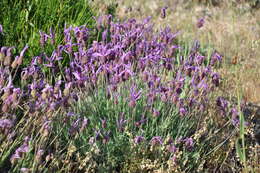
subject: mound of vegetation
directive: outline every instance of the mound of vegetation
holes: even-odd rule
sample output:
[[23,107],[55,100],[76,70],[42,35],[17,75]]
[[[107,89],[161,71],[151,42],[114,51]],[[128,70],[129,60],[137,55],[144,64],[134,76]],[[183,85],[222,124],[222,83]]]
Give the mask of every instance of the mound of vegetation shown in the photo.
[[[149,18],[139,22],[134,19],[116,23],[111,14],[97,18],[95,26],[64,24],[64,29],[59,31],[51,29],[49,33],[41,31],[37,40],[33,42],[26,40],[20,53],[15,52],[17,44],[1,46],[0,51],[0,112],[0,172],[156,172],[183,172],[221,170],[232,171],[231,167],[239,170],[246,164],[244,132],[245,126],[251,124],[245,122],[241,113],[245,108],[244,104],[231,102],[217,94],[218,88],[221,84],[221,76],[215,71],[221,65],[222,57],[218,52],[211,49],[201,48],[199,42],[195,41],[192,45],[181,45],[176,38],[179,32],[173,32],[167,27],[159,31],[154,30]],[[236,139],[238,128],[241,132],[236,144],[239,161],[234,152],[226,152],[226,147],[233,151],[235,145],[227,142],[232,139]],[[5,25],[0,25],[0,33],[4,44],[8,35]],[[232,164],[230,167],[221,165],[228,158]],[[25,62],[24,57],[31,55],[31,61]]]

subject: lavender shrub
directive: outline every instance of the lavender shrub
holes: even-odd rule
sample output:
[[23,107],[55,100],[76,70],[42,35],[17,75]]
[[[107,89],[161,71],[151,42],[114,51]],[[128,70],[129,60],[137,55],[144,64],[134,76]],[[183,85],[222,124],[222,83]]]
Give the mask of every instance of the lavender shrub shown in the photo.
[[[141,22],[131,19],[122,23],[114,22],[111,16],[103,16],[97,19],[98,25],[96,29],[102,35],[101,39],[88,43],[92,31],[84,26],[75,27],[71,26],[65,26],[64,33],[64,41],[49,55],[45,52],[35,56],[27,67],[22,67],[23,58],[27,53],[28,45],[14,59],[13,47],[1,47],[0,58],[0,79],[1,101],[0,131],[1,151],[0,170],[4,168],[5,163],[11,164],[9,170],[28,169],[34,171],[47,169],[53,171],[65,169],[63,163],[68,163],[66,169],[73,172],[77,172],[81,169],[86,171],[93,170],[103,170],[126,169],[123,163],[128,163],[134,162],[126,158],[129,153],[134,158],[155,160],[156,153],[160,153],[162,157],[157,159],[159,167],[170,168],[172,164],[163,165],[164,159],[173,161],[179,166],[179,170],[196,168],[199,164],[193,156],[197,154],[196,148],[200,147],[193,138],[196,134],[197,121],[202,115],[206,117],[212,94],[220,84],[220,75],[214,70],[214,66],[221,63],[222,57],[216,51],[208,57],[200,52],[200,48],[198,42],[190,49],[187,56],[183,56],[182,46],[177,45],[176,37],[178,32],[174,33],[168,27],[158,32],[154,31],[153,27],[148,18]],[[55,32],[50,28],[50,34],[40,32],[40,43],[42,47],[55,42]],[[217,98],[217,105],[222,115],[228,115],[229,108],[223,99]],[[41,157],[47,158],[33,164],[33,158],[39,155],[39,150]],[[30,136],[30,142],[21,143],[24,136]],[[233,123],[237,116],[236,111],[232,109]],[[131,151],[139,147],[143,149],[136,153]],[[6,140],[10,134],[15,134],[10,140]],[[186,156],[190,158],[190,162],[184,161]],[[72,152],[73,147],[77,147],[77,152]],[[18,80],[16,75],[20,75],[19,82],[13,80]],[[165,17],[165,8],[161,17]],[[172,138],[171,142],[167,141],[168,137]],[[21,84],[17,87],[14,82]],[[139,152],[147,153],[143,155]]]

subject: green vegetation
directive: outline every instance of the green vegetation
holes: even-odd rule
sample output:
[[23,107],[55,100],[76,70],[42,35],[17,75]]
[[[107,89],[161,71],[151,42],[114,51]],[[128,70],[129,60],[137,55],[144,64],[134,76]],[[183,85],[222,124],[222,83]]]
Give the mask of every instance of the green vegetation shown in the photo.
[[[153,11],[153,15],[157,15],[154,28],[149,18],[142,21],[133,19],[122,20],[118,12],[123,7],[120,3],[103,1],[94,2],[86,0],[0,0],[0,24],[4,31],[0,35],[0,172],[47,172],[101,172],[159,172],[259,172],[259,157],[252,129],[257,126],[252,122],[258,112],[250,108],[240,86],[242,82],[238,73],[234,75],[225,75],[224,70],[236,71],[240,64],[229,60],[233,52],[242,55],[252,52],[252,57],[258,54],[248,48],[240,52],[238,47],[232,47],[227,52],[223,47],[232,45],[222,45],[223,33],[219,33],[216,23],[223,18],[223,14],[196,17],[196,22],[190,20],[194,14],[191,9],[203,4],[208,7],[224,9],[227,2],[210,0],[177,1],[186,7],[183,14],[179,8],[172,13],[170,8],[159,8]],[[240,39],[254,37],[234,34],[235,45],[239,46]],[[257,11],[259,1],[253,0],[249,7]],[[136,13],[131,6],[132,18],[144,13]],[[171,23],[176,29],[170,29],[171,13],[175,20]],[[177,28],[185,30],[180,35],[176,34]],[[142,0],[150,5],[155,6],[151,1]],[[238,19],[232,16],[233,26]],[[178,14],[188,15],[183,20]],[[13,45],[14,49],[10,57],[8,50],[12,50]],[[25,46],[25,56],[21,51]],[[235,89],[227,86],[237,85]],[[228,80],[235,77],[235,82]],[[156,14],[157,10],[164,15]],[[108,14],[100,17],[99,14]],[[130,1],[131,5],[137,5]]]
[[[40,31],[49,34],[51,28],[55,34],[55,42],[54,46],[56,46],[63,42],[62,37],[65,25],[70,26],[70,25],[75,26],[86,25],[90,29],[94,27],[95,21],[93,17],[96,15],[94,10],[92,9],[88,0],[79,0],[75,1],[71,0],[5,0],[1,0],[0,3],[1,8],[0,15],[0,22],[4,29],[4,36],[1,36],[0,43],[1,46],[14,46],[20,51],[27,43],[30,48],[27,54],[29,58],[38,54],[42,51],[41,45],[39,44],[40,36]],[[49,51],[51,50],[49,47]]]

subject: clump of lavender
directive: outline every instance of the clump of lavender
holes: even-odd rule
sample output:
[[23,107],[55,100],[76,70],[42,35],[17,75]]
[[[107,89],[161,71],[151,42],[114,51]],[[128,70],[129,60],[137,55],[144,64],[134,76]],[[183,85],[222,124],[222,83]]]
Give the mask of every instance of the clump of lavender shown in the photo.
[[[172,32],[169,26],[159,32],[154,31],[151,23],[146,19],[142,22],[132,19],[119,23],[113,21],[111,15],[97,18],[97,30],[102,33],[102,40],[90,42],[92,31],[84,26],[73,27],[65,25],[64,32],[64,41],[55,47],[51,53],[44,52],[34,57],[28,66],[22,67],[23,59],[26,55],[26,51],[31,48],[26,44],[20,55],[14,56],[15,47],[0,47],[0,93],[1,98],[0,133],[5,135],[12,132],[17,122],[5,117],[24,111],[31,117],[45,116],[38,119],[43,119],[39,125],[42,131],[41,136],[47,139],[52,132],[51,125],[55,120],[57,112],[62,111],[68,112],[75,102],[79,101],[82,90],[88,94],[87,98],[101,94],[100,90],[105,89],[106,97],[97,102],[108,101],[105,105],[98,102],[98,106],[108,105],[109,109],[104,111],[90,112],[98,114],[92,119],[97,119],[98,124],[93,124],[91,115],[82,114],[79,116],[69,113],[68,116],[62,117],[60,124],[66,124],[66,138],[74,139],[87,133],[88,138],[83,138],[92,145],[100,143],[109,145],[110,141],[114,142],[117,135],[130,135],[136,145],[145,141],[146,137],[136,135],[137,130],[151,132],[150,145],[155,146],[164,146],[164,135],[175,128],[171,121],[181,121],[187,117],[203,114],[209,105],[209,99],[215,88],[219,87],[221,80],[220,75],[214,71],[214,66],[222,61],[221,55],[214,51],[209,60],[199,50],[200,46],[197,40],[186,56],[178,56],[183,47],[175,44],[178,32]],[[41,32],[39,43],[43,48],[49,44],[53,46],[58,43],[55,39],[55,31],[51,28],[49,34]],[[29,142],[28,138],[23,143],[10,158],[13,164],[29,151]],[[217,100],[217,106],[222,115],[228,113],[227,102],[220,96]],[[192,138],[188,137],[181,141],[188,150],[194,149],[194,142]],[[122,113],[117,117],[111,114],[112,106]],[[170,153],[176,153],[176,147],[172,142],[168,149]],[[19,87],[13,84],[17,78],[18,74],[21,79]],[[162,8],[161,18],[166,18],[166,8]],[[231,113],[235,123],[237,115],[234,109]],[[119,104],[119,100],[127,100],[127,104]],[[156,126],[161,123],[170,124],[164,127]],[[38,157],[42,156],[43,151],[39,150]],[[197,26],[202,27],[204,20]],[[110,100],[113,100],[113,105],[109,105]],[[128,105],[122,109],[120,105]],[[90,108],[97,106],[91,104]],[[100,115],[100,112],[108,116]]]

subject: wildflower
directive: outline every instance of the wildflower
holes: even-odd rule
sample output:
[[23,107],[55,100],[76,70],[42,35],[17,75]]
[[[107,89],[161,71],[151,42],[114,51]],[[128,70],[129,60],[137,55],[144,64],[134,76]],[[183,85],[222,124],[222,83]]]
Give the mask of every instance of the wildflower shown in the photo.
[[187,148],[190,149],[194,146],[194,143],[192,138],[187,138],[182,141],[184,141]]
[[122,132],[124,131],[124,127],[127,121],[122,114],[118,120],[116,120],[116,124],[119,131]]
[[150,140],[152,141],[150,141],[153,146],[156,145],[160,145],[158,144],[162,145],[163,143],[163,141],[161,137],[159,136],[155,136]]
[[188,104],[190,108],[194,106],[196,104],[196,100],[193,98],[189,98],[188,100]]
[[46,43],[48,39],[48,38],[47,34],[43,33],[45,32],[39,31],[40,35],[40,43],[43,48]]
[[102,32],[102,41],[105,42],[107,41],[108,31],[109,30],[106,30]]
[[157,98],[156,95],[155,90],[151,91],[147,94],[147,101],[148,105],[150,105],[155,102]]
[[217,88],[219,86],[220,82],[220,77],[218,73],[213,73],[212,76],[212,82]]
[[222,60],[222,56],[216,52],[214,52],[211,57],[210,64],[211,65],[213,66],[213,64],[214,66],[216,62],[221,62]]
[[166,18],[166,13],[167,7],[163,7],[161,10],[161,17],[162,19]]
[[13,47],[9,47],[11,48],[8,48],[6,52],[6,56],[4,60],[4,64],[5,66],[9,66],[11,64],[11,60],[12,52],[11,52],[13,49]]
[[166,146],[167,145],[169,145],[173,144],[173,139],[171,137],[167,137],[165,141]]
[[50,36],[49,36],[51,40],[51,44],[54,45],[55,43],[55,33],[52,27],[50,29]]
[[179,99],[178,95],[174,94],[172,97],[172,102],[175,104],[177,104],[179,100]]
[[109,130],[108,132],[104,133],[103,138],[103,142],[104,144],[108,143],[110,139],[111,133]]
[[68,96],[70,93],[72,85],[72,82],[67,83],[65,85],[65,89],[63,91],[64,96]]
[[232,108],[231,110],[232,120],[232,124],[235,126],[239,124],[239,120],[238,116],[239,114],[236,108]]
[[3,28],[1,24],[0,25],[0,33],[3,33]]
[[3,61],[5,57],[6,51],[8,48],[6,47],[1,47],[0,56],[0,61]]
[[50,123],[52,122],[47,120],[46,120],[43,125],[42,128],[43,130],[42,135],[43,133],[43,137],[47,137],[48,136],[51,129]]
[[42,155],[43,157],[44,151],[45,150],[39,149],[36,154],[35,160],[39,162],[40,162],[42,158],[41,159]]
[[96,141],[100,140],[101,136],[101,130],[95,130],[94,134],[95,132],[95,138],[94,136],[95,141]]
[[226,111],[228,107],[228,102],[222,97],[218,97],[216,103],[218,107],[219,108],[222,115],[225,115],[226,113]]
[[75,120],[72,124],[69,130],[69,134],[72,136],[76,134],[78,132],[79,128],[80,119],[79,118]]
[[162,102],[167,102],[168,100],[167,95],[163,93],[162,92],[161,98]]
[[81,127],[80,131],[82,131],[86,128],[89,123],[89,119],[84,117],[82,121]]
[[175,89],[175,91],[179,96],[182,92],[182,88],[179,87]]
[[139,100],[141,96],[142,90],[141,90],[137,92],[136,90],[136,86],[134,83],[130,89],[130,97],[129,106],[131,107],[135,107],[136,105],[136,101],[138,101]]
[[182,115],[183,116],[187,114],[187,110],[185,108],[181,107],[179,110],[181,116]]
[[136,144],[140,144],[143,140],[144,142],[144,137],[140,136],[136,136],[134,139],[134,143]]
[[24,55],[25,51],[30,47],[27,45],[26,45],[21,52],[18,58],[17,59],[17,65],[21,65],[22,63],[22,62]]
[[0,128],[3,129],[10,129],[13,125],[12,121],[8,119],[1,119],[0,122]]
[[197,65],[202,65],[203,61],[204,63],[205,58],[206,57],[199,54],[198,54],[196,55],[194,60]]
[[176,149],[175,145],[171,144],[173,145],[169,145],[167,148],[170,153],[175,153],[177,151],[177,147]]
[[29,139],[30,141],[29,137],[25,137],[24,142],[20,147],[16,149],[15,153],[11,156],[10,160],[13,165],[15,162],[23,157],[23,154],[29,152]]
[[205,22],[204,18],[200,18],[197,22],[197,27],[199,28],[203,27],[203,26]]

